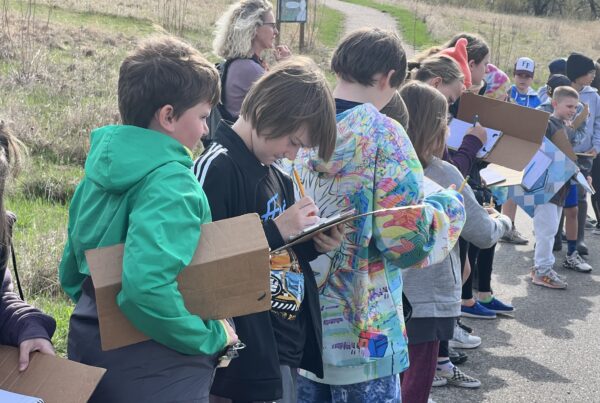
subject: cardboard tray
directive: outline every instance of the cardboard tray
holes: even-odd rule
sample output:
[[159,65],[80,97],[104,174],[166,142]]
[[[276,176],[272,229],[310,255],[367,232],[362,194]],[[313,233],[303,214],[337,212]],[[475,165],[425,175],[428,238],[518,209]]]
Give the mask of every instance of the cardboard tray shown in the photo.
[[469,93],[461,95],[459,109],[457,117],[464,121],[473,121],[475,115],[478,115],[482,126],[503,132],[502,136],[493,149],[483,160],[521,172],[531,160],[540,147],[548,124],[549,114],[545,112]]
[[[256,213],[241,216],[202,225],[202,233],[197,249],[189,266],[182,271],[177,280],[187,309],[203,319],[221,319],[238,316],[269,310],[271,302],[270,283],[269,248],[260,219]],[[121,289],[122,264],[124,251],[124,244],[86,251],[86,257],[95,289],[100,329],[102,347],[105,351],[148,340],[147,336],[135,328],[124,315],[117,305],[116,298]]]
[[19,353],[18,349],[12,346],[0,345],[0,388],[12,392],[29,396],[33,396],[43,399],[45,403],[80,403],[87,402],[106,371],[105,369],[82,364],[62,358],[39,353],[33,353],[30,358],[30,364],[25,372],[18,372]]

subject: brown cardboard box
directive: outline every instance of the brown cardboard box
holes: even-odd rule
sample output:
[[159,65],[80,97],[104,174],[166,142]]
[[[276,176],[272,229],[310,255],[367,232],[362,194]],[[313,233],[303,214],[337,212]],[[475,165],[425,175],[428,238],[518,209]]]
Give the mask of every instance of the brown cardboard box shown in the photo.
[[80,403],[87,402],[106,371],[104,368],[93,367],[64,359],[40,353],[32,353],[28,369],[22,373],[18,371],[19,353],[17,348],[3,345],[0,349],[0,388],[16,393],[43,399],[45,403]]
[[[269,248],[258,214],[249,214],[241,216],[202,225],[202,233],[199,244],[190,265],[183,270],[177,280],[187,308],[192,313],[204,319],[220,319],[270,310],[270,281]],[[116,304],[116,296],[121,288],[121,279],[124,244],[86,251],[86,257],[95,289],[100,328],[102,347],[105,351],[147,340],[148,337],[136,329],[126,318]]]
[[488,98],[470,93],[466,93],[461,96],[457,118],[467,122],[473,122],[475,114],[479,116],[480,124],[485,127],[502,131],[503,135],[490,153],[483,159],[488,162],[504,166],[513,170],[522,171],[531,160],[540,147],[547,127],[549,114],[545,112],[517,105]]

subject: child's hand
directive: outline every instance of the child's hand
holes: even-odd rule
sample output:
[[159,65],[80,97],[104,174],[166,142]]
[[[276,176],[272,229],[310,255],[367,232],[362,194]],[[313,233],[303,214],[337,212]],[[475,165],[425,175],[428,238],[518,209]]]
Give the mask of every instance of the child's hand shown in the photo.
[[226,331],[227,339],[225,347],[227,347],[233,345],[239,341],[239,339],[235,331],[231,325],[228,320],[224,319],[220,321],[222,323],[225,330]]
[[288,58],[292,55],[292,53],[288,46],[284,45],[278,45],[275,49],[275,57],[277,61]]
[[593,147],[584,153],[592,155],[593,158],[595,158],[598,154],[594,147]]
[[274,220],[275,223],[282,237],[286,241],[303,231],[305,228],[315,224],[319,221],[318,215],[319,211],[313,200],[309,197],[303,197]]
[[341,245],[344,233],[344,224],[340,224],[335,226],[328,231],[317,234],[313,239],[315,244],[315,248],[319,253],[326,253],[338,249]]
[[589,187],[593,187],[592,182],[592,177],[590,176],[586,176],[586,179],[588,183],[591,186]]
[[478,123],[476,123],[476,125],[468,130],[466,134],[474,135],[476,137],[483,143],[481,144],[486,144],[487,140],[487,133],[485,129]]
[[35,338],[26,340],[20,343],[19,348],[19,371],[21,372],[26,370],[29,364],[30,360],[30,354],[35,351],[54,356],[55,355],[55,351],[51,342],[46,339],[42,338]]

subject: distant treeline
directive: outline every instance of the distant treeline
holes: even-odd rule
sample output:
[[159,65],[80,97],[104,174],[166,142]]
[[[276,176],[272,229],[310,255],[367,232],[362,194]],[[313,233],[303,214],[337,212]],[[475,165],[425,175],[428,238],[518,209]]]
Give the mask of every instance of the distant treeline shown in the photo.
[[486,9],[490,11],[519,14],[530,14],[538,16],[558,15],[583,19],[600,19],[600,0],[425,0],[429,3],[434,4],[449,4],[457,6],[462,6],[471,8]]

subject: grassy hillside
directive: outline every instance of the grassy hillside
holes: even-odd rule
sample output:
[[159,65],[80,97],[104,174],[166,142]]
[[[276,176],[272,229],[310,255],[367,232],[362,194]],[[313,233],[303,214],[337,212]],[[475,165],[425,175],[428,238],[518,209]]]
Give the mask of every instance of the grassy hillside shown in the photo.
[[544,83],[548,76],[547,63],[555,58],[568,56],[571,51],[581,52],[596,60],[600,55],[600,23],[594,21],[563,18],[546,18],[501,14],[483,10],[452,6],[428,4],[422,1],[408,0],[372,0],[384,5],[404,8],[417,15],[419,20],[424,22],[430,35],[435,43],[443,43],[457,32],[468,31],[484,35],[491,48],[492,57],[491,61],[512,76],[512,70],[515,60],[522,56],[530,57],[538,63],[539,69],[534,81],[536,87]]

